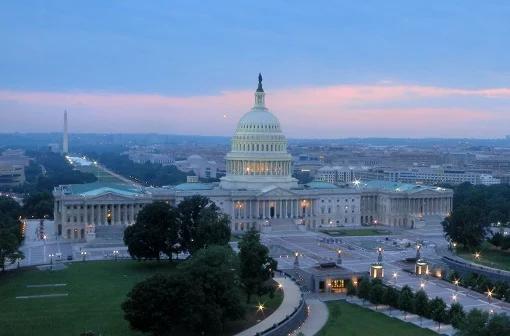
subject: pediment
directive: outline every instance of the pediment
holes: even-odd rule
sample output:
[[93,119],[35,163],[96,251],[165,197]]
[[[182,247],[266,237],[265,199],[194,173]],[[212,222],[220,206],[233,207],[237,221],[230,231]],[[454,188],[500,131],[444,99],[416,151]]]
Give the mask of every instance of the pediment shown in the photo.
[[93,197],[88,198],[91,200],[100,201],[106,201],[119,200],[117,201],[124,200],[131,200],[133,199],[127,196],[110,191]]
[[271,186],[262,190],[257,196],[260,197],[293,197],[297,195],[292,191],[275,186]]

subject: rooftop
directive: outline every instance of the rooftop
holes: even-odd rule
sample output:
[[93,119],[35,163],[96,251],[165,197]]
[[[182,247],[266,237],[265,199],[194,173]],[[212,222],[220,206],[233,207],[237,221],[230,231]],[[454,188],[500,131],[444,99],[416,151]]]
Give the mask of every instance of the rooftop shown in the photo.
[[439,187],[430,186],[424,185],[419,185],[407,183],[394,182],[390,181],[374,180],[369,181],[361,183],[361,188],[368,189],[379,189],[388,191],[401,192],[416,192],[424,190],[439,191],[446,191],[447,189]]
[[93,182],[95,183],[77,184],[72,184],[67,186],[66,193],[82,196],[97,196],[108,193],[113,193],[128,196],[140,195],[146,193],[141,189],[131,185],[125,184],[115,183]]

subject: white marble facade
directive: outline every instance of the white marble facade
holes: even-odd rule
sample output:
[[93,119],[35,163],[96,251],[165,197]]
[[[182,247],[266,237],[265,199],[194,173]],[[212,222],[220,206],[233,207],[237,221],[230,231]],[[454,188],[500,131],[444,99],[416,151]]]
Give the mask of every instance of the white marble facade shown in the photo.
[[142,188],[126,185],[107,185],[99,183],[61,186],[54,189],[55,203],[54,213],[58,235],[65,239],[80,240],[94,238],[97,226],[126,226],[135,222],[137,213],[147,204],[154,201],[164,201],[176,206],[184,198],[199,194],[208,197],[231,217],[231,228],[233,232],[243,232],[252,227],[262,231],[315,230],[328,227],[378,224],[407,227],[414,227],[426,215],[446,216],[451,210],[453,192],[449,189],[377,181],[364,183],[356,180],[350,187],[342,187],[328,182],[312,182],[306,185],[298,185],[297,180],[292,177],[292,157],[287,151],[287,142],[278,120],[265,106],[265,94],[262,88],[262,78],[259,76],[259,85],[255,94],[255,106],[240,119],[232,141],[231,150],[226,157],[226,175],[220,183],[206,184],[194,181],[172,187],[152,188]]

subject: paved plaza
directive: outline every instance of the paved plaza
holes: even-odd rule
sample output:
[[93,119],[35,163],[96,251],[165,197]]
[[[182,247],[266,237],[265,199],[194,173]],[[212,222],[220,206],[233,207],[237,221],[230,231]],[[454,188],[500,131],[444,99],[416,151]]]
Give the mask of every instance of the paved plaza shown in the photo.
[[[477,308],[496,313],[505,312],[510,315],[510,305],[499,300],[493,300],[489,303],[485,295],[461,287],[457,287],[443,280],[430,276],[419,277],[402,269],[411,266],[404,262],[405,258],[414,258],[416,254],[416,240],[423,242],[421,256],[432,264],[439,262],[441,256],[436,253],[436,248],[446,245],[441,226],[437,223],[433,223],[425,228],[410,230],[403,230],[388,236],[374,236],[356,237],[352,236],[332,237],[324,233],[312,232],[297,232],[285,234],[262,234],[262,241],[270,248],[272,256],[277,260],[279,269],[293,269],[295,260],[294,253],[299,252],[299,268],[310,268],[325,262],[337,262],[337,249],[342,250],[342,267],[355,272],[368,272],[370,265],[377,261],[377,249],[380,245],[384,250],[383,255],[384,279],[387,284],[400,288],[407,284],[415,291],[423,288],[430,298],[440,297],[448,304],[457,301],[463,305],[466,310]],[[410,246],[406,247],[405,242],[409,242]]]

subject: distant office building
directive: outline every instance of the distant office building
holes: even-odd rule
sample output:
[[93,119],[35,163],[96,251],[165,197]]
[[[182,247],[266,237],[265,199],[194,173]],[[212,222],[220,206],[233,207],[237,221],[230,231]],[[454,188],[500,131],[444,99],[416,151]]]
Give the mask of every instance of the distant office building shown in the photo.
[[388,168],[357,168],[354,175],[362,180],[379,180],[417,184],[415,183],[432,185],[445,184],[457,185],[463,183],[468,182],[474,185],[486,185],[499,184],[500,180],[489,174],[484,174],[476,172],[471,172],[463,170],[438,168],[415,168],[399,170]]
[[296,158],[294,158],[293,163],[293,172],[307,172],[311,175],[315,175],[318,169],[320,169],[324,164],[322,160],[318,157],[305,154],[301,154]]
[[55,153],[59,153],[61,152],[61,148],[60,144],[56,143],[52,143],[48,144],[48,150],[51,152]]
[[0,158],[0,164],[7,165],[12,165],[21,166],[25,167],[29,165],[31,159],[25,155],[25,151],[21,149],[6,149],[1,153]]
[[169,165],[173,165],[175,161],[174,160],[173,156],[168,154],[154,153],[143,151],[129,151],[128,154],[129,159],[136,163],[141,163],[141,164],[149,162],[155,164],[160,164],[165,166]]
[[215,161],[209,161],[199,155],[194,154],[189,156],[186,160],[176,161],[175,162],[176,167],[180,170],[184,172],[193,172],[197,176],[201,178],[216,178],[218,173],[217,164]]
[[25,182],[24,165],[20,165],[4,164],[0,163],[0,187],[11,187],[20,185]]
[[320,181],[337,184],[345,184],[353,182],[355,179],[354,170],[350,168],[346,167],[338,166],[324,166],[317,170],[317,172],[315,176],[315,180]]

